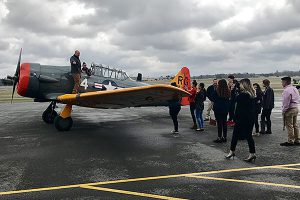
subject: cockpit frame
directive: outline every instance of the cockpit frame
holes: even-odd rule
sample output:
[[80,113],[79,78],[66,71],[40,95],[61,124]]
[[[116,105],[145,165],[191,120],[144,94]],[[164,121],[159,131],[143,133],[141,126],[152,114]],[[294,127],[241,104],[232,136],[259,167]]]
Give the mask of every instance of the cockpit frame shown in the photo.
[[101,64],[97,64],[93,63],[91,65],[91,73],[92,75],[107,78],[111,78],[121,80],[125,80],[129,78],[129,77],[125,71],[113,68],[108,67],[110,66],[105,66]]

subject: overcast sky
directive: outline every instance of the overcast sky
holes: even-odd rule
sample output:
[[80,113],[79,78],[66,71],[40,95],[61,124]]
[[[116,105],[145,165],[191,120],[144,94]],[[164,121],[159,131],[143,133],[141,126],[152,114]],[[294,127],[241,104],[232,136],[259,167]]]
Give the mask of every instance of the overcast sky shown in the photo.
[[22,62],[33,62],[42,64],[61,65],[69,65],[69,58],[77,48],[81,50],[81,61],[100,63],[122,69],[135,76],[138,72],[142,72],[144,76],[150,77],[175,74],[183,66],[189,66],[192,75],[241,72],[253,72],[257,73],[287,70],[300,70],[300,0],[294,0],[88,0],[84,1],[52,0],[0,0],[0,77],[4,77],[8,74],[13,74],[17,64],[19,50],[23,47]]

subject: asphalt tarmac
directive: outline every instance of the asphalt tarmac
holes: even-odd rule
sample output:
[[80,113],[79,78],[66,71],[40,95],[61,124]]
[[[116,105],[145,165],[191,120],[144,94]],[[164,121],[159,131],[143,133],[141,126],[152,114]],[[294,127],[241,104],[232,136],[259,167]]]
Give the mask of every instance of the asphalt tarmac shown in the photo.
[[[204,132],[197,132],[190,129],[192,125],[188,107],[183,107],[179,115],[180,130],[180,136],[176,138],[170,134],[173,127],[166,107],[146,108],[131,108],[116,110],[102,110],[74,107],[73,116],[74,124],[70,132],[58,132],[53,125],[45,124],[40,117],[48,103],[30,103],[0,104],[0,199],[173,199],[295,199],[300,199],[300,146],[282,147],[278,144],[287,140],[287,133],[282,131],[282,119],[280,111],[280,99],[277,99],[276,106],[272,114],[273,126],[273,134],[255,137],[256,147],[258,157],[255,163],[247,163],[242,160],[248,156],[248,144],[244,141],[239,141],[236,152],[237,156],[234,160],[226,160],[224,157],[229,150],[232,128],[229,128],[229,139],[228,143],[216,144],[212,142],[217,136],[217,127],[206,125]],[[63,106],[59,105],[58,111]]]

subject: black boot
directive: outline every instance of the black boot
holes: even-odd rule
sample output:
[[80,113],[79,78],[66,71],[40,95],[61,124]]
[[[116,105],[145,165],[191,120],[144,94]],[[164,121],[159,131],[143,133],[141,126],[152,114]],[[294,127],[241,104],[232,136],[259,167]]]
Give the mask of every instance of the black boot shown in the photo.
[[267,121],[266,123],[267,125],[267,129],[266,134],[272,134],[271,127],[271,121]]
[[261,131],[258,133],[262,134],[265,134],[266,133],[265,130],[265,121],[260,121],[261,127]]

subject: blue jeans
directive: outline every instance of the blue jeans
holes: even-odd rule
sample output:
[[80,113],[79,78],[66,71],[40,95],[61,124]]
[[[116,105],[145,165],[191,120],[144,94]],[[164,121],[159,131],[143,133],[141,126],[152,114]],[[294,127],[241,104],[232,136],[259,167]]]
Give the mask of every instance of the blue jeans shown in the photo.
[[201,109],[196,108],[195,110],[196,114],[196,119],[198,123],[200,129],[201,127],[201,129],[204,128],[204,123],[202,113],[203,115],[203,110]]

